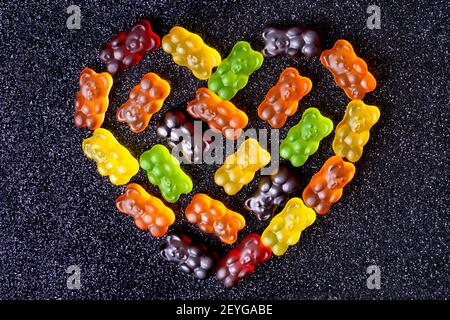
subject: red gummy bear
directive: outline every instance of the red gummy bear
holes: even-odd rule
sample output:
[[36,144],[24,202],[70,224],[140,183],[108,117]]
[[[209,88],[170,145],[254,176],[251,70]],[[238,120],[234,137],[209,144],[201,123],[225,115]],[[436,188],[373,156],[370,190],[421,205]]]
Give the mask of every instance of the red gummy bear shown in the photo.
[[153,32],[149,21],[142,19],[135,24],[129,32],[120,32],[108,42],[103,47],[100,53],[100,58],[106,66],[109,73],[114,74],[118,71],[129,67],[138,63],[147,52],[156,50],[160,45],[161,40],[157,34]]
[[303,191],[303,199],[305,204],[309,207],[314,208],[317,213],[323,215],[329,211],[332,204],[336,202],[342,197],[343,189],[352,179],[355,173],[355,167],[352,163],[344,161],[338,156],[331,156],[324,164],[318,173],[314,175],[309,183]]
[[271,257],[272,253],[271,249],[262,243],[259,234],[253,233],[246,236],[239,245],[230,251],[219,263],[217,267],[216,274],[217,279],[223,282],[224,286],[228,288],[235,285],[244,278],[251,275],[257,266],[265,262]]

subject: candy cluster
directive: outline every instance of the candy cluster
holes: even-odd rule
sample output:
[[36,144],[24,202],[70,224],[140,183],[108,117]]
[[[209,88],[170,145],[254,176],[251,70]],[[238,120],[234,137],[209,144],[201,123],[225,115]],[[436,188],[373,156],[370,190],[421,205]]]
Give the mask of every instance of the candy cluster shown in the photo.
[[[215,132],[231,140],[239,139],[249,120],[247,114],[230,101],[248,82],[263,64],[264,58],[283,56],[306,58],[319,55],[323,66],[331,72],[337,84],[351,100],[346,109],[342,121],[336,126],[332,147],[335,154],[326,160],[322,167],[311,179],[303,191],[302,198],[289,196],[299,189],[299,180],[288,164],[283,164],[269,175],[261,177],[258,187],[241,205],[261,221],[270,221],[261,235],[249,233],[221,260],[215,252],[202,243],[197,243],[184,233],[168,232],[177,215],[158,197],[150,194],[140,184],[128,183],[123,194],[116,199],[117,210],[133,218],[138,229],[147,230],[154,238],[164,237],[160,252],[164,259],[177,265],[180,270],[202,280],[213,273],[227,287],[231,287],[252,273],[256,267],[270,259],[272,255],[281,256],[292,246],[298,243],[302,232],[314,223],[317,214],[325,215],[342,196],[344,187],[352,180],[355,173],[354,163],[360,159],[370,136],[369,132],[379,119],[380,111],[376,106],[366,105],[361,99],[376,87],[376,81],[363,60],[357,56],[351,44],[345,40],[338,40],[332,48],[321,53],[320,38],[316,31],[306,26],[267,27],[261,32],[265,44],[261,54],[245,41],[238,41],[224,60],[218,51],[206,44],[200,36],[176,25],[162,40],[153,32],[149,20],[140,20],[127,32],[120,32],[102,47],[100,58],[107,72],[98,73],[86,67],[80,74],[80,88],[76,95],[74,119],[75,127],[93,129],[93,135],[82,142],[82,149],[87,157],[96,161],[99,174],[108,177],[114,185],[127,184],[140,168],[146,171],[149,182],[159,188],[161,197],[168,203],[174,203],[192,191],[194,184],[167,147],[158,143],[140,155],[139,162],[106,128],[101,128],[109,103],[109,94],[114,81],[112,75],[137,63],[148,53],[158,49],[161,44],[164,51],[170,54],[176,64],[188,68],[199,80],[207,80],[207,85],[196,90],[195,99],[186,104],[186,110],[168,110],[163,121],[153,126],[171,149],[175,150],[190,163],[200,161],[204,153],[214,148],[213,140],[194,130],[194,117],[204,122]],[[300,101],[312,90],[312,81],[298,72],[293,66],[282,71],[276,84],[269,90],[254,114],[274,128],[283,128],[288,117],[297,113]],[[171,91],[169,82],[153,72],[144,75],[139,83],[131,90],[128,100],[115,112],[118,122],[125,122],[133,133],[139,133],[147,129],[153,115],[161,109]],[[239,238],[238,234],[246,225],[245,216],[226,207],[223,202],[202,193],[196,193],[185,210],[185,218],[205,233],[213,234],[225,244],[234,244]],[[332,133],[334,126],[332,120],[323,115],[317,108],[304,109],[300,122],[290,128],[280,147],[280,157],[288,160],[293,167],[301,167],[318,150],[320,142]],[[211,178],[228,196],[233,196],[254,179],[256,173],[267,165],[275,155],[264,149],[256,139],[249,138],[240,145],[236,152],[228,157]]]

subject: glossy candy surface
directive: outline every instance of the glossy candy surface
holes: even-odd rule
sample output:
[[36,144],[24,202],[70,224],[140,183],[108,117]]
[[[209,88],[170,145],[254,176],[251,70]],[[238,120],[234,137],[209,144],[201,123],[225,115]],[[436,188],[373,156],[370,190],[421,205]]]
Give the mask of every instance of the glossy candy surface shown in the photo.
[[274,128],[279,128],[283,127],[288,117],[294,115],[298,108],[298,104],[301,99],[311,91],[312,83],[309,78],[300,76],[299,72],[294,67],[288,67],[281,73],[278,81],[268,92],[264,100],[258,107],[258,115],[262,120],[266,121]]
[[81,73],[79,83],[80,88],[75,97],[75,109],[74,118],[75,126],[79,128],[86,127],[91,130],[95,130],[101,126],[104,120],[105,114],[109,104],[109,100],[108,96],[113,83],[113,80],[110,74],[106,72],[101,73],[97,73],[93,70],[89,68],[84,68]]
[[348,41],[340,39],[342,40],[337,40],[332,49],[323,51],[320,58],[322,64],[333,74],[336,84],[343,89],[348,97],[353,100],[358,99],[363,99],[366,93],[374,90],[377,84],[375,78],[369,71],[366,62],[355,54],[353,47]]
[[108,42],[103,47],[100,53],[100,59],[105,65],[109,74],[115,74],[117,71],[122,70],[138,63],[147,52],[156,50],[160,45],[160,39],[158,35],[153,32],[149,20],[141,19],[127,32],[120,32]]
[[153,114],[159,111],[170,92],[170,86],[168,82],[162,79],[156,73],[146,73],[139,83],[132,89],[129,95],[129,99],[117,110],[116,117],[118,121],[128,123],[132,132],[137,133],[143,131],[147,126]]
[[208,88],[216,93],[224,100],[229,100],[234,97],[237,92],[246,86],[250,75],[261,67],[264,58],[262,54],[252,49],[249,43],[245,41],[240,41],[235,44],[227,58],[225,58],[212,75],[208,81]]
[[289,160],[294,167],[302,166],[307,161],[308,157],[316,152],[322,139],[330,134],[333,129],[333,124],[332,120],[322,115],[318,109],[314,108],[308,108],[303,114],[300,122],[289,130],[287,135],[280,145],[280,155],[281,157]]
[[159,123],[157,127],[157,134],[165,139],[170,147],[175,148],[180,151],[185,161],[192,163],[201,163],[203,157],[203,153],[208,152],[213,148],[212,138],[203,134],[201,126],[198,128],[194,128],[194,123],[185,112],[178,110],[171,110],[166,113],[162,122]]
[[333,141],[333,149],[335,154],[352,162],[358,161],[362,155],[364,145],[368,142],[370,135],[369,129],[379,120],[380,112],[376,106],[366,105],[362,100],[353,100],[348,105],[344,117],[337,127],[335,137]]
[[256,172],[265,166],[270,162],[270,153],[264,149],[259,145],[258,141],[252,138],[250,138],[243,142],[237,151],[233,154],[227,157],[223,165],[215,172],[214,180],[216,184],[223,187],[225,192],[229,195],[234,195],[245,185],[252,181]]
[[221,57],[218,51],[206,45],[200,36],[176,25],[170,31],[162,40],[162,47],[164,51],[171,54],[174,61],[178,65],[187,67],[193,72],[194,76],[201,80],[207,80],[211,75],[212,69],[220,64],[221,60]]
[[168,234],[160,248],[160,254],[164,259],[177,265],[180,271],[187,274],[191,274],[196,278],[201,280],[206,279],[211,272],[217,261],[217,256],[215,252],[209,249],[205,245],[198,243],[194,243],[187,235],[174,233]]
[[318,33],[313,29],[306,26],[293,26],[289,27],[265,27],[262,34],[265,44],[265,46],[262,52],[265,57],[283,56],[286,55],[297,57],[305,56],[306,57],[311,57],[320,54],[320,38]]
[[237,233],[245,227],[245,220],[243,216],[238,213],[226,208],[222,202],[211,198],[207,194],[198,193],[193,198],[191,202],[187,207],[185,211],[185,215],[188,221],[194,224],[197,224],[202,231],[206,233],[213,233],[220,238],[221,241],[227,244],[233,244],[237,239]]
[[108,129],[99,128],[94,131],[92,136],[84,140],[83,139],[82,148],[85,155],[89,158],[97,162],[97,168],[99,173],[103,176],[109,176],[110,181],[115,185],[119,185],[127,183],[139,170],[139,165],[137,161],[126,148],[119,143]]
[[220,133],[225,137],[232,140],[237,139],[241,134],[242,130],[246,127],[248,120],[246,113],[237,108],[232,102],[223,100],[213,92],[207,88],[199,88],[196,93],[196,98],[188,103],[187,110],[190,115],[207,123],[211,130]]
[[173,203],[177,201],[181,195],[189,193],[193,187],[192,179],[182,170],[178,161],[169,151],[164,145],[156,144],[151,149],[144,152],[140,157],[140,164],[141,168],[147,171],[147,175],[150,182],[151,183],[159,187],[162,195],[166,201]]
[[125,192],[116,199],[116,205],[119,211],[132,217],[135,222],[137,227],[142,230],[147,230],[155,237],[162,237],[167,231],[169,226],[173,224],[175,220],[174,212],[159,199],[151,195],[141,186],[135,183],[131,183],[127,185]]
[[246,209],[252,212],[260,220],[268,220],[279,206],[283,205],[287,200],[290,194],[296,190],[299,186],[299,182],[295,174],[285,166],[280,166],[269,176],[262,176],[259,183],[257,191],[249,198],[244,203]]
[[217,264],[216,277],[228,288],[235,286],[241,280],[251,275],[257,266],[267,261],[271,257],[272,253],[271,249],[262,243],[259,234],[253,233],[248,235]]
[[352,179],[355,173],[355,168],[352,163],[343,161],[339,156],[331,156],[324,164],[318,173],[314,175],[306,187],[303,192],[302,197],[306,205],[311,208],[314,208],[318,214],[326,214],[330,209],[332,204],[338,201],[342,197],[343,189]]
[[283,210],[280,213],[273,217],[268,227],[264,231],[261,236],[262,243],[272,249],[273,254],[278,256],[282,255],[287,251],[288,247],[294,245],[299,241],[302,231],[313,223],[316,219],[316,215],[313,209],[306,207],[300,198],[292,198],[287,203]]

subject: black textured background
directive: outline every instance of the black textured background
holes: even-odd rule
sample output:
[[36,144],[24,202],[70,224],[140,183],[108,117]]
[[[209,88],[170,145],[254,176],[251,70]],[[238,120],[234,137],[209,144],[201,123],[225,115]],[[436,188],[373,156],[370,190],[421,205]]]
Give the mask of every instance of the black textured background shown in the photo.
[[[0,9],[0,108],[1,142],[0,165],[0,298],[81,298],[210,299],[241,298],[312,299],[449,298],[448,246],[449,194],[449,6],[448,1],[219,1],[71,1],[21,1],[18,6],[2,3]],[[122,191],[97,174],[95,163],[85,158],[81,150],[81,141],[91,133],[73,127],[73,102],[81,69],[88,66],[103,71],[97,55],[102,44],[119,31],[128,30],[139,17],[149,17],[155,30],[162,37],[176,24],[199,34],[225,58],[235,41],[248,40],[257,50],[262,48],[260,33],[265,24],[295,22],[315,25],[323,33],[323,48],[330,48],[338,38],[349,39],[358,55],[365,59],[378,81],[377,89],[366,96],[365,102],[380,106],[381,116],[359,162],[355,178],[346,188],[342,200],[302,234],[300,242],[281,257],[274,257],[238,286],[228,291],[212,277],[202,283],[182,274],[157,255],[160,241],[137,229],[132,221],[115,210],[115,199]],[[154,124],[165,112],[192,99],[196,88],[206,83],[195,79],[188,70],[177,65],[160,49],[142,59],[141,63],[115,77],[104,127],[110,129],[136,156],[160,141],[156,136]],[[250,116],[249,127],[269,128],[256,116],[256,108],[285,66],[294,66],[313,80],[313,91],[302,100],[300,109],[280,132],[282,138],[291,126],[298,122],[305,107],[317,107],[337,125],[349,100],[316,58],[295,61],[288,58],[269,58],[233,100]],[[147,130],[140,134],[132,134],[126,125],[115,122],[115,112],[145,72],[156,72],[172,84],[172,93]],[[184,166],[196,185],[193,193],[206,192],[223,201],[232,209],[242,212],[243,199],[256,187],[257,179],[230,198],[211,179],[217,166]],[[179,213],[175,229],[180,229],[197,239],[202,239],[223,254],[229,249],[185,221],[182,212],[191,198],[190,194],[171,207]],[[324,140],[318,151],[298,172],[303,182],[297,196],[330,154],[333,134]],[[81,267],[82,290],[71,291],[66,288],[66,268],[74,263]],[[65,9],[72,4],[79,5],[82,13],[81,30],[67,30]],[[366,289],[366,268],[372,264],[380,266],[382,274],[381,291]],[[368,4],[379,4],[382,14],[382,30],[366,29]],[[244,212],[248,224],[239,237],[254,231],[260,232],[266,227]],[[149,186],[142,171],[133,180]],[[159,194],[153,186],[148,190]]]

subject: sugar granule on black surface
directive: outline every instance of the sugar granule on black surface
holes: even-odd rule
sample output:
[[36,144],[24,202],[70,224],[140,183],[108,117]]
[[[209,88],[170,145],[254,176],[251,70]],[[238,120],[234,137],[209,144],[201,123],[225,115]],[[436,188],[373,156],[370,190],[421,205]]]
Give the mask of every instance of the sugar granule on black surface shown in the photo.
[[[381,30],[369,30],[366,25],[368,1],[257,1],[139,1],[118,3],[114,1],[21,1],[20,5],[4,4],[0,7],[0,60],[2,66],[0,76],[1,173],[0,198],[0,298],[71,298],[220,299],[261,298],[288,299],[350,299],[449,298],[448,268],[449,171],[449,1],[376,1],[381,10]],[[81,68],[87,67],[103,71],[98,55],[101,46],[119,31],[128,30],[137,18],[150,18],[155,31],[161,36],[178,24],[199,35],[225,58],[237,40],[247,40],[259,51],[262,47],[261,30],[268,24],[302,23],[316,26],[322,34],[323,48],[330,48],[337,39],[348,39],[378,80],[378,88],[366,96],[365,103],[380,106],[381,118],[372,131],[354,179],[345,189],[343,197],[328,214],[303,232],[299,244],[290,248],[284,256],[272,258],[247,279],[229,291],[213,278],[201,282],[179,272],[159,257],[159,240],[137,229],[132,220],[116,211],[115,200],[122,191],[97,174],[94,162],[84,158],[80,142],[91,133],[73,126],[73,101]],[[194,98],[195,89],[206,84],[193,77],[190,71],[174,64],[170,56],[160,49],[145,56],[139,64],[116,76],[104,125],[136,156],[162,140],[157,136],[154,124],[168,111]],[[281,138],[300,120],[303,109],[317,107],[337,125],[349,100],[317,58],[294,60],[285,57],[266,59],[261,69],[252,75],[247,86],[237,94],[233,101],[249,114],[249,128],[270,128],[255,115],[257,107],[284,67],[293,66],[313,81],[313,90],[301,101],[299,110],[280,131]],[[149,127],[142,134],[135,134],[114,119],[115,111],[127,98],[129,91],[146,72],[155,72],[171,82],[172,91],[162,110],[155,115]],[[182,166],[193,180],[195,187],[192,193],[206,192],[225,202],[230,208],[245,215],[248,223],[239,238],[251,232],[262,232],[266,225],[242,210],[243,201],[256,187],[258,178],[231,198],[212,182],[216,166]],[[171,208],[179,215],[174,228],[206,243],[224,255],[230,248],[186,222],[182,214],[191,197],[184,196]],[[332,134],[322,141],[319,151],[298,171],[301,181],[300,190],[292,195],[299,196],[311,177],[331,154]],[[81,269],[81,290],[67,290],[66,267],[77,264]],[[72,4],[79,5],[82,14],[80,30],[68,30],[66,8]],[[381,290],[368,290],[366,268],[373,263],[381,268]],[[132,181],[144,184],[155,194],[159,194],[141,171]]]

